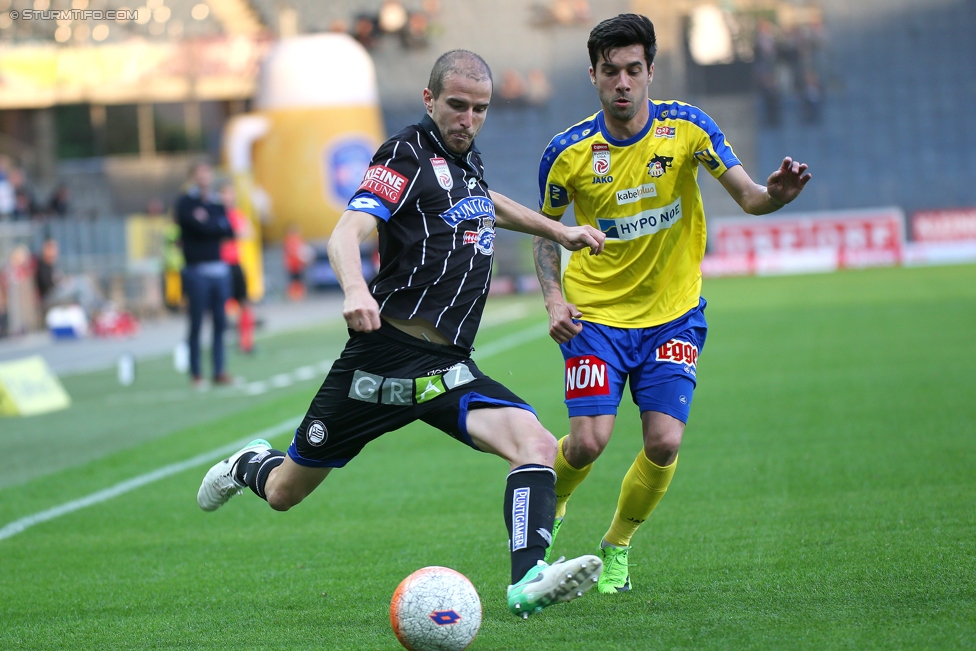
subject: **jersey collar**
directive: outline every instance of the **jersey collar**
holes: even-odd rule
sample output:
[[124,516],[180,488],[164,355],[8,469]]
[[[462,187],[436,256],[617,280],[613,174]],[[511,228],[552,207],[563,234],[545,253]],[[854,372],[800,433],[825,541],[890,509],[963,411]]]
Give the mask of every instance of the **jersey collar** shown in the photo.
[[655,115],[653,109],[650,105],[650,101],[648,101],[650,111],[649,112],[648,119],[641,131],[629,138],[624,140],[620,140],[613,137],[606,128],[603,109],[597,113],[597,120],[601,133],[609,144],[619,147],[623,147],[628,146],[637,142],[646,136],[650,129]]
[[443,154],[457,161],[462,162],[470,163],[469,157],[471,153],[481,154],[473,141],[468,151],[463,155],[456,154],[447,149],[443,142],[442,136],[436,124],[429,115],[425,114],[419,125],[432,141],[437,149]]

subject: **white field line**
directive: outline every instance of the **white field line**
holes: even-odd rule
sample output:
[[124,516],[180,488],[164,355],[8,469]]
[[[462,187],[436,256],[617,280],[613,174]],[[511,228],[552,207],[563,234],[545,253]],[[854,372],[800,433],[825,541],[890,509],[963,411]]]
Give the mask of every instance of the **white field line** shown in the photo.
[[[18,519],[0,528],[0,540],[7,539],[33,526],[108,500],[159,480],[192,468],[209,464],[234,452],[256,438],[271,438],[280,433],[297,428],[304,417],[294,417],[234,442],[183,461],[171,464],[150,472],[121,482],[110,487],[46,510]],[[478,350],[477,358],[484,359],[496,355],[546,335],[548,330],[543,326],[536,324],[486,344]]]

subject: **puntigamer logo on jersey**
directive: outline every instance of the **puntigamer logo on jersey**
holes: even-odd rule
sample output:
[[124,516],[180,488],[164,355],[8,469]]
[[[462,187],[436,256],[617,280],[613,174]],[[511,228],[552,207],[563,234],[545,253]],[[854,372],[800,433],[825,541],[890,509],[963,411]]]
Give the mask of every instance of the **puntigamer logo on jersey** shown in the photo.
[[440,215],[450,226],[455,227],[461,223],[468,220],[480,220],[485,217],[489,217],[493,223],[495,216],[495,211],[493,203],[488,197],[481,196],[463,197],[447,211]]
[[391,169],[381,165],[375,165],[367,169],[359,189],[368,191],[394,204],[398,203],[406,186],[407,178]]
[[616,192],[616,200],[618,205],[622,205],[634,203],[645,197],[657,197],[656,185],[653,183],[648,183],[636,188],[630,188]]
[[634,216],[614,219],[597,219],[597,226],[610,239],[631,240],[656,233],[670,227],[683,216],[680,197],[672,203],[666,206],[644,210]]

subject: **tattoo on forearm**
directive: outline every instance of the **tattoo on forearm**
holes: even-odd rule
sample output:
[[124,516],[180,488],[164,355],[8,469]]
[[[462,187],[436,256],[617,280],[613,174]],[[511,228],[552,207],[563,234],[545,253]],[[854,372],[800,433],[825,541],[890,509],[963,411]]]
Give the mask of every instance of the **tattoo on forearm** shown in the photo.
[[537,274],[545,297],[556,295],[561,295],[561,276],[560,247],[554,242],[536,235],[533,239],[533,253]]

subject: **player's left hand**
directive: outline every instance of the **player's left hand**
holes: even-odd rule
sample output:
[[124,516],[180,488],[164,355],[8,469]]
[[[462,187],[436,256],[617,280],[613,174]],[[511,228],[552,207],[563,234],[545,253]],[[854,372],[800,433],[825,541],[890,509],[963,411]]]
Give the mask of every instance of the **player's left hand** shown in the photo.
[[606,238],[605,234],[589,225],[584,226],[566,227],[562,233],[559,243],[568,250],[573,251],[589,248],[591,254],[596,255],[602,252]]
[[811,173],[807,172],[808,164],[794,161],[791,157],[786,157],[779,168],[770,175],[766,183],[767,193],[775,202],[785,205],[794,200],[800,193],[805,185],[812,177]]

